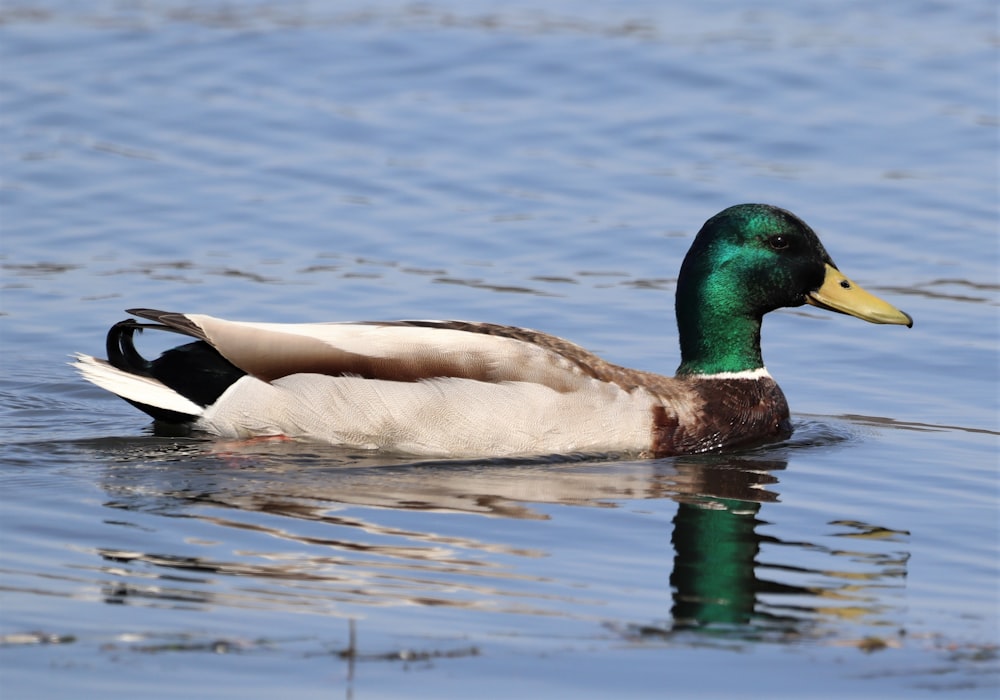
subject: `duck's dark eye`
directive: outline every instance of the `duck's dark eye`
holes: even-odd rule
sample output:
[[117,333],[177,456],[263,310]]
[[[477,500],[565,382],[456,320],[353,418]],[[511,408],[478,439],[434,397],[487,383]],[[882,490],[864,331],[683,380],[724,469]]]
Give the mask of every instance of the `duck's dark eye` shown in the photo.
[[767,241],[769,246],[776,251],[784,250],[788,248],[790,244],[790,242],[787,236],[779,234],[771,237]]

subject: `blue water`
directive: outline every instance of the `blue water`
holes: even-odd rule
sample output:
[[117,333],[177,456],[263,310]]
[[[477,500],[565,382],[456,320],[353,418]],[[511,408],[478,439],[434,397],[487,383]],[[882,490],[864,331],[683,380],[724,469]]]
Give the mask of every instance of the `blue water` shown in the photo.
[[[0,7],[0,144],[2,503],[0,510],[0,689],[5,697],[273,697],[610,697],[715,696],[995,697],[1000,639],[998,437],[1000,430],[997,10],[994,3],[698,3],[396,3],[75,3],[54,1]],[[638,461],[419,462],[303,444],[240,443],[155,436],[142,413],[78,379],[66,364],[73,351],[102,354],[104,332],[128,307],[145,306],[269,321],[458,317],[528,326],[567,337],[619,363],[671,374],[679,361],[671,303],[679,262],[704,219],[741,200],[789,207],[813,226],[844,273],[914,316],[914,329],[874,326],[807,307],[771,314],[764,325],[764,356],[791,404],[796,433],[788,442],[737,455]]]

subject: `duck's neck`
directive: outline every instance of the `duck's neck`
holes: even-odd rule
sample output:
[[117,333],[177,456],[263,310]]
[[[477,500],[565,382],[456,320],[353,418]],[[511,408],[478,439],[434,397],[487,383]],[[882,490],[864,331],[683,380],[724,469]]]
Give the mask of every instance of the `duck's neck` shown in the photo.
[[750,372],[764,367],[760,345],[761,318],[757,316],[736,314],[725,304],[713,303],[712,299],[699,294],[694,298],[684,297],[679,291],[676,310],[681,350],[681,363],[677,371],[678,375],[711,375],[730,373]]

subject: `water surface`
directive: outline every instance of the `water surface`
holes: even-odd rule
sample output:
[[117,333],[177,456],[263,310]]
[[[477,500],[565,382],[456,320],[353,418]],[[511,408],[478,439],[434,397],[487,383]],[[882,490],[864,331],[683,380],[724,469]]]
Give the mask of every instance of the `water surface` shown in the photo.
[[[998,266],[996,9],[992,3],[766,3],[755,9],[724,1],[684,9],[653,3],[359,3],[62,3],[55,0],[0,8],[0,170],[3,530],[0,570],[0,688],[12,697],[145,696],[456,697],[489,696],[662,697],[665,691],[713,696],[993,697],[998,686]],[[288,442],[240,443],[155,434],[143,414],[75,377],[67,365],[71,352],[102,353],[104,331],[131,306],[149,306],[265,321],[458,318],[517,324],[560,334],[616,362],[670,374],[679,362],[671,304],[679,262],[704,219],[739,201],[766,201],[794,210],[815,228],[844,273],[912,314],[915,328],[879,327],[809,308],[773,313],[764,325],[764,356],[791,403],[796,433],[786,442],[736,454],[653,460],[585,458],[431,462]]]

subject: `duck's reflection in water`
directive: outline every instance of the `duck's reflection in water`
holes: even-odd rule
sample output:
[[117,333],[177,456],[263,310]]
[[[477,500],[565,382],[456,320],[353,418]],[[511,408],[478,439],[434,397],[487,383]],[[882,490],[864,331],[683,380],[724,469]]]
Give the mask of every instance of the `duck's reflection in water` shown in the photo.
[[[267,606],[294,593],[296,605],[393,604],[445,605],[546,614],[545,600],[562,599],[561,615],[573,597],[544,594],[546,577],[521,571],[516,561],[548,555],[544,538],[503,538],[504,527],[487,527],[488,537],[474,527],[457,534],[440,534],[441,521],[410,512],[469,514],[508,519],[545,519],[559,517],[548,505],[612,507],[645,499],[669,499],[677,504],[672,526],[673,564],[664,545],[662,561],[650,561],[672,588],[672,611],[650,611],[651,623],[634,625],[633,632],[660,635],[695,629],[750,635],[792,636],[812,633],[825,622],[862,618],[869,624],[884,624],[886,589],[902,587],[907,554],[897,550],[906,534],[846,519],[823,523],[824,535],[813,542],[777,538],[760,516],[763,508],[780,522],[782,504],[778,503],[778,474],[788,466],[780,448],[739,457],[714,456],[647,461],[536,461],[415,463],[393,458],[305,449],[300,445],[193,445],[182,455],[167,449],[154,456],[147,443],[108,468],[106,483],[110,508],[197,519],[201,523],[259,536],[236,557],[200,556],[103,548],[105,573],[140,566],[171,570],[152,587],[135,576],[122,576],[105,590],[110,602],[131,602],[144,598]],[[271,586],[272,594],[223,592],[204,577],[208,574],[243,576]],[[276,538],[286,544],[265,552],[261,545]],[[183,569],[191,586],[164,586],[184,579],[177,572]],[[864,547],[842,547],[852,537]],[[295,590],[272,591],[276,584]],[[497,604],[504,597],[517,605]]]

